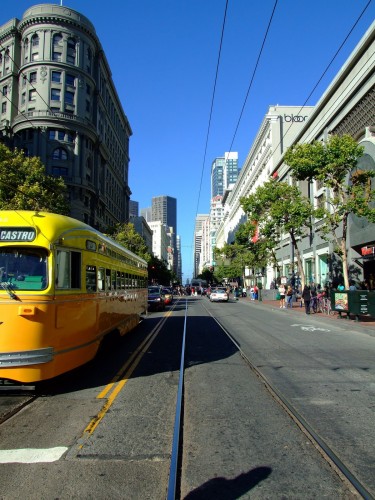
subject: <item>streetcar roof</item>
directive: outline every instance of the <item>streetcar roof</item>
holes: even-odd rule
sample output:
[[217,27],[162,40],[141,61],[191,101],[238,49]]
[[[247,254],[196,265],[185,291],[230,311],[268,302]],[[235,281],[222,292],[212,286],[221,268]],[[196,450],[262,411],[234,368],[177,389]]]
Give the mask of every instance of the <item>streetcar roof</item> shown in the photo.
[[[53,213],[21,210],[0,210],[0,230],[6,228],[29,227],[38,228],[38,237],[42,236],[49,243],[54,244],[60,239],[70,235],[85,238],[95,237],[111,247],[126,253],[130,256],[147,265],[146,261],[101,232],[85,223],[71,217]],[[7,241],[8,244],[13,242]]]

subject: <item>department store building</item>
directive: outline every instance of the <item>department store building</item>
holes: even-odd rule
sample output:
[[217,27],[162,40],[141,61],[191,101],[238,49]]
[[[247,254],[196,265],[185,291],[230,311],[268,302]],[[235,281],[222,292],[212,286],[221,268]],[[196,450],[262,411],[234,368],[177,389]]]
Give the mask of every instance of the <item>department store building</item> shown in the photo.
[[[270,106],[243,166],[236,185],[223,196],[224,218],[216,233],[216,247],[221,248],[225,242],[231,243],[240,224],[246,221],[246,217],[240,205],[240,198],[252,193],[271,177],[284,181],[293,182],[288,167],[283,161],[283,156],[287,148],[295,143],[309,143],[315,140],[325,141],[331,134],[351,134],[364,148],[364,155],[360,158],[358,166],[362,169],[375,169],[375,21],[370,27],[319,101],[314,107],[294,106],[296,107]],[[361,219],[351,216],[349,221],[348,242],[349,276],[357,281],[369,280],[371,275],[375,276],[375,224],[371,224],[365,219]],[[334,252],[333,243],[322,240],[318,231],[314,230],[299,242],[307,282],[313,281],[317,283],[337,282],[341,278],[339,258]],[[264,269],[245,269],[245,278],[246,284],[262,280],[264,288],[270,288],[272,283],[282,277],[291,278],[296,269],[294,251],[287,235],[280,243],[277,253],[278,266]],[[305,196],[309,195],[312,203],[317,207],[327,193],[315,181],[309,191],[307,182],[300,182],[300,189]]]
[[105,54],[91,22],[83,15],[67,7],[49,4],[40,4],[26,10],[21,20],[14,18],[0,27],[0,132],[5,143],[22,149],[30,156],[38,156],[46,167],[48,174],[63,177],[68,188],[72,216],[102,230],[118,222],[128,221],[130,190],[128,184],[129,154],[129,141],[132,131],[116,91]]

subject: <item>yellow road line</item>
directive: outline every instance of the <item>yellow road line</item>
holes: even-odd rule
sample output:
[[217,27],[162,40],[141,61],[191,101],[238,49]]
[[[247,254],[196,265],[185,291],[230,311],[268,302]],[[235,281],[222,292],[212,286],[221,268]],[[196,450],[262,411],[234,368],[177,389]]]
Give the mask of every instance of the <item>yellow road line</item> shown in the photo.
[[[101,421],[130,377],[151,344],[160,331],[166,321],[171,314],[170,310],[162,320],[152,331],[146,338],[139,347],[120,369],[110,383],[98,394],[97,399],[103,399],[110,391],[110,395],[97,416],[92,419],[83,432],[83,436],[89,437],[94,431]],[[79,447],[82,448],[83,444]]]

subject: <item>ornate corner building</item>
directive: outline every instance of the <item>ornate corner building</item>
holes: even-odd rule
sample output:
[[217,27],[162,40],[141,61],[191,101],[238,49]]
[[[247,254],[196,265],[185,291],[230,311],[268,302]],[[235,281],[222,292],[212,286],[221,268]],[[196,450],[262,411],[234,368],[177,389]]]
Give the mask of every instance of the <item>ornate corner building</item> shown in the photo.
[[40,157],[48,174],[63,177],[68,188],[72,216],[102,230],[112,225],[129,219],[129,200],[131,192],[128,185],[129,153],[129,141],[132,131],[116,91],[105,54],[91,22],[78,12],[63,6],[44,4],[34,6],[26,10],[21,20],[15,18],[0,27],[0,129],[3,141],[9,145],[23,149],[28,155]]

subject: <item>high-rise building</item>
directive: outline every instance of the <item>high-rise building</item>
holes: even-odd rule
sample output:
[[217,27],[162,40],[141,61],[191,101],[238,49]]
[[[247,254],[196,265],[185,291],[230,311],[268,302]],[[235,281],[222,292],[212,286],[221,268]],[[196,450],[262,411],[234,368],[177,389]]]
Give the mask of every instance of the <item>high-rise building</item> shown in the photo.
[[139,213],[139,202],[132,200],[130,200],[129,203],[129,216],[132,217],[138,217]]
[[157,196],[152,198],[152,221],[160,221],[164,224],[169,227],[173,227],[176,234],[177,232],[177,199],[172,197],[163,195],[164,196]]
[[152,221],[160,221],[165,225],[167,233],[170,237],[170,244],[171,250],[168,261],[176,275],[178,270],[178,262],[176,237],[177,233],[177,202],[176,198],[164,195],[160,196],[152,197]]
[[200,266],[202,249],[203,227],[209,217],[209,214],[198,214],[195,221],[194,242],[194,276],[192,277],[197,277],[200,273]]
[[47,174],[63,177],[68,188],[72,216],[100,229],[129,220],[129,200],[131,192],[128,185],[129,153],[129,141],[132,131],[115,88],[107,59],[93,25],[85,16],[70,8],[53,4],[38,4],[26,10],[21,20],[13,18],[0,27],[0,106],[1,112],[0,133],[8,144],[23,149],[29,156],[38,156],[46,167]]
[[218,195],[223,196],[226,190],[234,185],[237,180],[239,171],[238,164],[238,152],[226,152],[223,157],[219,157],[214,160],[211,167],[211,199]]

